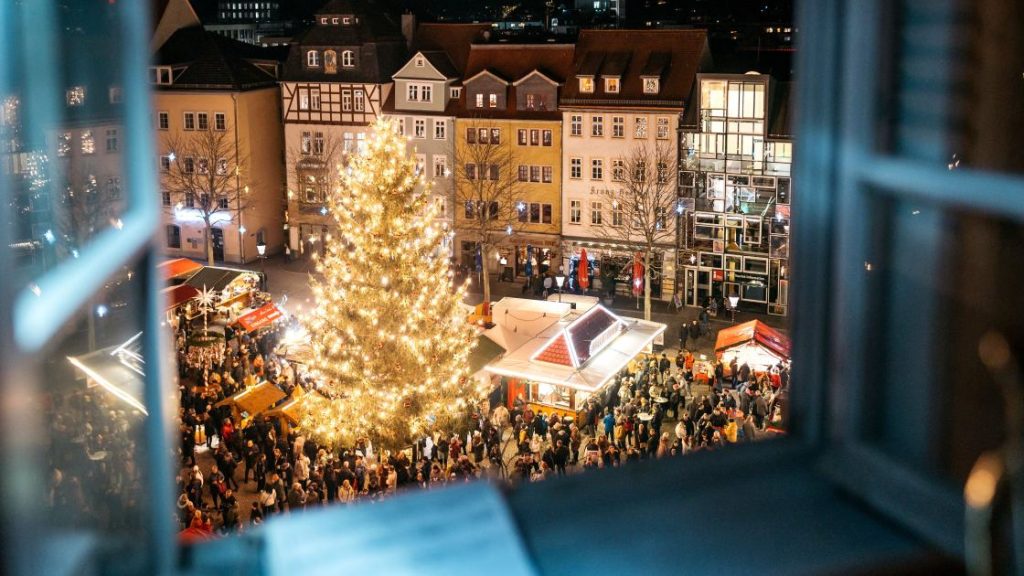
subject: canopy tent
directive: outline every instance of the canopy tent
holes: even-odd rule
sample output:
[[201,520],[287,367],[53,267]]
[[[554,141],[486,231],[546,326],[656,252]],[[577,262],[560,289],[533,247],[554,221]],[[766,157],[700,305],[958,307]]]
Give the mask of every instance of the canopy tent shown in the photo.
[[200,264],[187,258],[178,258],[161,262],[158,267],[163,274],[165,280],[170,281],[177,279],[182,279],[195,273],[204,267]]
[[185,303],[199,295],[199,290],[186,284],[166,288],[161,292],[164,296],[167,310],[171,310]]
[[259,308],[245,314],[238,318],[237,323],[247,332],[252,332],[271,325],[274,322],[283,317],[283,313],[274,303],[268,303]]
[[774,365],[790,358],[790,342],[788,337],[780,331],[773,328],[758,320],[748,322],[727,328],[719,331],[716,340],[715,350],[717,357],[725,362],[729,362],[734,358],[741,364],[745,363],[753,369],[763,369]]
[[633,359],[645,350],[666,329],[666,325],[637,319],[618,317],[599,304],[582,314],[573,312],[557,320],[519,347],[485,368],[489,373],[591,392],[598,390]]
[[287,395],[274,384],[264,381],[217,403],[216,407],[228,405],[240,416],[249,417],[258,414],[270,408],[286,397]]
[[143,403],[143,390],[144,362],[141,355],[141,339],[142,331],[120,345],[108,347],[79,356],[68,356],[68,360],[87,381],[90,386],[98,385],[133,408],[144,414],[148,414]]

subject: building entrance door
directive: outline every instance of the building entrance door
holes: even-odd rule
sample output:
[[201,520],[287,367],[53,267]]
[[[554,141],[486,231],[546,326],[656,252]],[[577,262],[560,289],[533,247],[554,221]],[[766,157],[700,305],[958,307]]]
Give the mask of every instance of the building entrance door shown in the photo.
[[712,289],[712,270],[700,270],[698,269],[696,274],[697,278],[696,285],[696,297],[697,299],[695,305],[700,306],[704,305],[707,301],[709,297],[713,296]]
[[697,284],[698,272],[696,268],[690,267],[686,267],[684,270],[684,283],[685,289],[684,302],[686,306],[700,306],[701,303],[698,297],[698,288]]
[[213,247],[213,255],[215,261],[224,261],[224,237],[223,230],[219,228],[211,228],[211,240]]

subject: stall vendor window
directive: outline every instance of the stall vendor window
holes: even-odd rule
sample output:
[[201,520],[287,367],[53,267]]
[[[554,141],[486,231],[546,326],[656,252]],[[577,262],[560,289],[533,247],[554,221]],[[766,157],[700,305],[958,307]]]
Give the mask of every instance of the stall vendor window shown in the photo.
[[544,383],[531,383],[530,388],[530,401],[560,408],[569,409],[573,409],[571,390],[561,386],[555,386]]

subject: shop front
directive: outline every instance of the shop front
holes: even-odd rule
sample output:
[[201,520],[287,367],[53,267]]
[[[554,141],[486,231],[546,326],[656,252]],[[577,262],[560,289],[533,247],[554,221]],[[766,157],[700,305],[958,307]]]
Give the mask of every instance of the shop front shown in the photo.
[[[586,251],[590,283],[588,290],[602,295],[613,294],[632,297],[638,295],[632,290],[636,280],[640,279],[639,290],[639,297],[643,297],[644,284],[642,274],[643,256],[642,249],[627,245],[583,239],[566,239],[563,243],[563,266],[568,276],[568,292],[577,292],[581,251]],[[674,248],[661,246],[655,249],[652,259],[651,291],[653,300],[671,300],[675,288],[676,252]],[[641,265],[639,269],[634,264],[639,260]],[[637,271],[641,272],[638,278],[634,277]]]
[[764,256],[727,253],[698,252],[691,255],[683,264],[684,302],[688,306],[707,306],[711,300],[717,301],[719,310],[724,310],[730,297],[739,297],[738,309],[746,311],[785,315],[788,295],[788,273],[786,260],[769,258]]

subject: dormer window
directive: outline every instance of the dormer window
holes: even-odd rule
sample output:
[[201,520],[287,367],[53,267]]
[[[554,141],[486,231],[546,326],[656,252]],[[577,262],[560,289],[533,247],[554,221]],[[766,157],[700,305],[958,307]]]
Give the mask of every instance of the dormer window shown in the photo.
[[452,87],[450,90],[450,98],[453,99],[459,99],[461,96],[461,91],[462,91],[461,87]]
[[307,67],[319,67],[319,54],[316,50],[307,51]]
[[168,85],[172,84],[172,68],[167,66],[150,67],[151,76],[151,80],[154,84],[161,85]]
[[477,108],[483,108],[484,106],[484,95],[481,93],[479,93],[475,95],[475,103]]
[[334,25],[338,25],[339,21],[339,18],[335,17],[333,18],[332,19],[332,24]]
[[351,23],[351,18],[349,17],[343,17],[342,20],[343,25],[350,25]]
[[74,86],[66,91],[66,102],[68,106],[80,106],[84,104],[85,94],[85,86]]
[[342,52],[342,67],[347,68],[354,67],[354,55],[353,51],[347,50]]
[[322,25],[326,25],[328,23],[328,19],[327,17],[323,17],[319,20]]
[[589,94],[594,92],[594,79],[591,77],[579,77],[579,92]]
[[497,95],[493,93],[489,94],[489,107],[492,108],[496,108],[497,106]]
[[644,94],[658,94],[660,86],[660,82],[658,78],[653,78],[649,77],[643,79],[643,90]]
[[604,91],[607,93],[619,93],[620,89],[620,79],[617,77],[612,77],[608,78],[604,78]]

